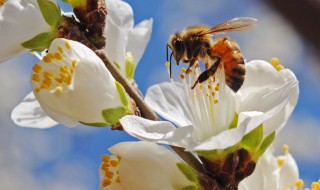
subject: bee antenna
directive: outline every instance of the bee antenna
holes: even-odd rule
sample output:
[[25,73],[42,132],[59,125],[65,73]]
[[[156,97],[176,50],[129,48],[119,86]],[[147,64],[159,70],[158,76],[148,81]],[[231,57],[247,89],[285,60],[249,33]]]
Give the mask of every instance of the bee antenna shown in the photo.
[[168,52],[168,48],[169,46],[167,42],[166,47],[166,55],[167,61],[169,61]]
[[171,60],[172,62],[172,57],[173,53],[171,53],[170,58],[170,80],[172,77],[172,63]]

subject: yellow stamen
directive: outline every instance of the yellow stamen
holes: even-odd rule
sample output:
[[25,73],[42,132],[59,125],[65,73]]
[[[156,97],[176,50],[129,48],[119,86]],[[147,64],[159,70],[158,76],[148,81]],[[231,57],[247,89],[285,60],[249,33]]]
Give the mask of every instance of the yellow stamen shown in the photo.
[[43,80],[43,84],[49,85],[48,86],[48,87],[52,84],[52,80],[48,78],[46,78]]
[[304,186],[304,181],[301,179],[300,179],[296,182],[295,186],[296,184],[296,187],[300,189],[301,188]]
[[199,68],[200,67],[198,63],[197,65],[196,63],[195,68]]
[[279,167],[282,167],[284,165],[285,161],[285,159],[281,158],[277,158],[277,162]]
[[280,64],[279,59],[275,58],[271,58],[271,64],[275,67],[276,67]]
[[219,91],[219,86],[217,86],[219,85],[215,86],[215,90],[218,91]]
[[111,171],[106,171],[105,173],[106,177],[111,179],[114,175],[115,174]]
[[182,68],[181,71],[182,73],[186,73],[186,68]]
[[289,150],[289,146],[286,144],[285,143],[282,147],[282,151],[284,154],[288,152]]
[[111,159],[110,164],[114,167],[118,166],[119,162],[118,160],[112,160]]
[[47,55],[46,54],[43,58],[43,61],[46,63],[52,63],[52,61],[51,56]]
[[58,52],[54,54],[55,59],[60,60],[64,59],[63,58],[60,53],[59,54]]
[[122,157],[119,155],[117,155],[118,160],[121,161]]
[[47,84],[43,83],[42,83],[40,87],[42,89],[48,89],[49,87]]
[[44,71],[43,76],[46,78],[51,79],[53,77],[53,73],[49,71]]
[[165,64],[168,68],[170,66],[170,62],[166,61],[168,62],[165,62]]
[[186,78],[185,77],[182,73],[180,76],[180,77],[182,80]]
[[277,66],[276,67],[277,71],[280,71],[284,69],[284,66],[283,65],[279,65]]
[[111,185],[111,180],[109,179],[104,179],[102,183],[102,186],[105,187]]
[[64,50],[63,50],[62,46],[58,45],[57,47],[59,52],[62,54],[64,54]]
[[55,81],[61,84],[63,82],[61,78],[55,78]]
[[312,190],[320,190],[320,184],[316,182],[313,182],[311,185]]
[[65,82],[67,82],[68,78],[68,75],[63,73],[60,73],[60,75],[61,79]]
[[55,89],[54,94],[57,96],[61,95],[63,92],[63,90],[61,86],[57,86]]
[[214,101],[214,104],[218,104],[218,100],[216,98]]
[[70,50],[71,48],[71,46],[67,40],[65,43],[66,48]]
[[75,68],[77,64],[77,60],[73,60],[72,63],[72,67]]
[[40,82],[40,78],[39,74],[32,74],[32,80],[35,82]]
[[37,63],[37,65],[36,63],[33,67],[33,71],[36,73],[39,73],[42,69],[41,65]]

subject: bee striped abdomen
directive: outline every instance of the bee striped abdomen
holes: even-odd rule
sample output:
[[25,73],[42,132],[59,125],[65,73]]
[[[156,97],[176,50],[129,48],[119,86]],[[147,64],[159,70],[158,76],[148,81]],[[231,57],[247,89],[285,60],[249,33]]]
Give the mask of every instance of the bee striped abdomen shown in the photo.
[[227,38],[218,38],[215,44],[212,48],[212,54],[220,57],[224,67],[226,83],[235,93],[239,90],[243,83],[245,78],[245,66],[243,56],[237,43]]

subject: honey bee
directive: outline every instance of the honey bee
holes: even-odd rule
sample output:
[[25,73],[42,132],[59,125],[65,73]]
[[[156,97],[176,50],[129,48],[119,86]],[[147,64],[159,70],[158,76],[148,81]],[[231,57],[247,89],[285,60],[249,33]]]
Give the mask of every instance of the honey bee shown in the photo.
[[169,61],[168,52],[168,46],[172,51],[170,58],[170,79],[171,77],[172,67],[171,60],[173,56],[176,61],[177,65],[179,65],[180,61],[189,64],[187,71],[189,74],[190,69],[200,60],[206,64],[206,70],[201,73],[192,87],[192,90],[199,83],[206,81],[210,76],[214,76],[215,72],[223,66],[224,68],[226,84],[235,92],[237,92],[244,82],[245,74],[245,68],[244,59],[239,47],[236,42],[227,37],[223,37],[217,38],[215,42],[214,42],[211,35],[222,33],[236,31],[247,30],[255,27],[256,19],[244,17],[240,17],[238,18],[234,18],[219,24],[211,28],[204,25],[200,25],[187,28],[184,32],[177,32],[171,36],[169,41],[167,44],[167,61]]

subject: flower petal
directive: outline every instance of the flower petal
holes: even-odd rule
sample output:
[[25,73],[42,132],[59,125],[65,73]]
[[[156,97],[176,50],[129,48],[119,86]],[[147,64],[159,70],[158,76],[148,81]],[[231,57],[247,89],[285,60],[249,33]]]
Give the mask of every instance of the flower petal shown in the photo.
[[[247,112],[240,112],[238,120],[238,124],[236,128],[224,131],[219,134],[208,139],[202,142],[198,142],[196,141],[187,148],[188,151],[205,150],[224,149],[234,145],[240,141],[244,135],[248,133],[257,127],[261,124],[264,123],[281,112],[287,104],[289,100],[290,94],[295,90],[294,86],[298,85],[296,81],[292,81],[287,83],[280,88],[271,93],[266,97],[274,99],[274,97],[277,97],[277,101],[273,108],[272,108],[266,112],[259,112],[255,111]],[[269,125],[264,127],[264,134],[267,135],[276,130],[279,126],[271,126]],[[268,99],[265,101],[269,101]]]
[[188,142],[192,139],[192,135],[193,130],[192,126],[188,126],[181,128],[176,129],[170,122],[162,121],[154,121],[131,115],[127,115],[120,120],[120,122],[127,133],[142,140],[161,143],[166,144],[182,147],[186,147],[190,142]]
[[128,29],[132,28],[134,24],[133,15],[133,11],[130,5],[127,3],[121,0],[105,0],[106,5],[108,14],[111,17],[115,24],[121,28],[128,28]]
[[178,126],[179,127],[181,127],[191,125],[191,121],[188,118],[188,111],[185,107],[181,105],[181,102],[179,98],[179,95],[184,95],[181,97],[183,102],[188,102],[186,101],[186,96],[185,96],[181,85],[180,84],[176,84],[176,90],[174,87],[171,83],[167,82],[168,83],[162,83],[158,85],[151,86],[148,90],[145,99],[146,103],[156,112],[164,118],[172,122]]
[[151,143],[141,141],[143,142],[126,142],[118,144],[114,146],[109,149],[113,154],[118,155],[122,157],[119,168],[119,174],[121,182],[123,189],[132,189],[147,190],[151,189],[164,190],[170,190],[181,189],[192,184],[177,167],[177,163],[181,163],[182,161],[179,157],[172,152],[161,146]]
[[40,106],[39,102],[35,99],[33,92],[30,92],[24,99],[21,103],[14,108],[11,114],[11,117],[15,124],[22,127],[44,128],[49,128],[54,126],[58,124],[57,122],[53,120],[44,112]]
[[0,9],[0,32],[1,30],[0,40],[2,45],[0,47],[0,62],[4,61],[20,54],[27,49],[25,49],[20,44],[32,38],[40,33],[44,32],[48,32],[52,29],[45,21],[40,10],[36,1],[14,0],[16,1],[5,1],[5,3]]
[[295,184],[296,182],[299,178],[299,174],[298,167],[294,159],[290,153],[286,153],[285,158],[285,162],[280,171],[280,180],[279,178],[280,184],[280,189],[290,188],[292,189],[296,187]]
[[139,62],[150,39],[152,31],[152,27],[153,19],[148,19],[150,20],[145,20],[141,22],[132,29],[128,31],[128,39],[126,48],[126,52],[132,52],[132,53],[134,57],[136,65]]
[[106,43],[105,50],[107,54],[110,59],[120,65],[120,69],[124,75],[125,74],[125,58],[126,52],[125,47],[126,45],[127,35],[125,30],[116,25],[111,17],[107,16],[106,23],[105,32],[107,40],[108,38],[108,43]]

